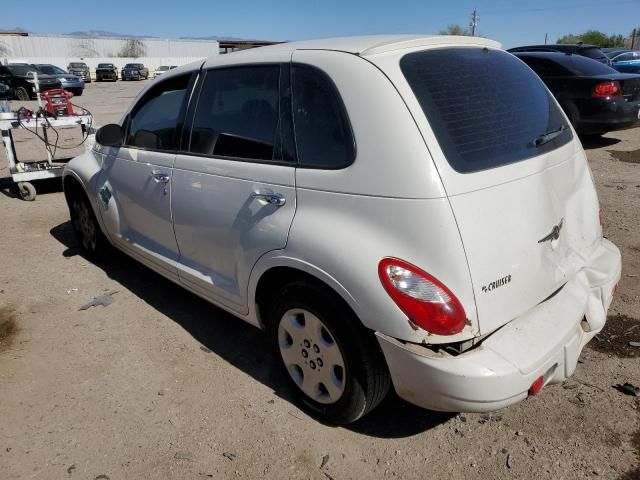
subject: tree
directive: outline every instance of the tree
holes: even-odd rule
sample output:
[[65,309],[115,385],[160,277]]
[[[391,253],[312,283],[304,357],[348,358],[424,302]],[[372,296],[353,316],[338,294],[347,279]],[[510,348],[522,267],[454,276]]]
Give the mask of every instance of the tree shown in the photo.
[[576,36],[572,34],[568,34],[561,37],[556,41],[556,44],[575,44],[581,41],[579,36]]
[[451,24],[453,25],[448,25],[446,29],[439,31],[439,35],[448,35],[467,36],[471,36],[471,31],[461,26],[456,24]]
[[124,57],[135,58],[145,56],[146,52],[146,47],[142,40],[136,39],[128,39],[118,54],[119,57]]
[[589,30],[580,35],[580,39],[583,43],[597,45],[603,47],[609,47],[609,37],[605,34],[599,31],[595,30]]
[[565,35],[557,40],[556,44],[573,44],[581,42],[587,44],[597,45],[603,48],[610,47],[624,47],[626,40],[624,36],[619,34],[607,35],[605,33],[595,30],[589,30],[579,35],[569,34]]

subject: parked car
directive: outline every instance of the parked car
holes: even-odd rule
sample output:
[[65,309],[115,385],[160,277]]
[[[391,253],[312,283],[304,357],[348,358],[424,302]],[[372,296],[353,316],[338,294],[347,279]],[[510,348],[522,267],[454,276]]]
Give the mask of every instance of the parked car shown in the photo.
[[629,49],[621,47],[606,47],[608,48],[603,48],[601,49],[606,56],[610,59],[619,54],[625,52],[630,51]]
[[510,48],[512,49],[506,50],[511,53],[524,52],[559,52],[580,55],[597,61],[606,65],[611,66],[611,61],[603,51],[597,45],[578,44],[562,44],[536,45]]
[[170,70],[170,66],[163,65],[161,66],[160,66],[156,69],[154,74],[154,78],[158,77],[164,73]]
[[35,66],[39,72],[58,78],[62,88],[72,93],[76,96],[82,96],[84,89],[84,81],[78,76],[70,74],[61,68],[51,64],[35,64]]
[[121,73],[122,80],[137,80],[148,79],[149,75],[149,70],[143,64],[139,63],[129,63],[124,66]]
[[23,101],[28,100],[36,96],[34,73],[37,73],[39,87],[41,92],[56,88],[62,88],[59,79],[54,76],[40,74],[34,66],[29,64],[15,64],[4,65],[0,64],[0,82],[4,83],[10,86],[15,99]]
[[582,347],[602,330],[622,266],[618,249],[602,236],[597,195],[584,152],[554,97],[530,68],[490,40],[476,37],[424,37],[388,35],[296,42],[233,53],[172,70],[145,87],[118,124],[105,125],[97,132],[95,149],[69,161],[62,181],[75,233],[88,256],[108,256],[111,244],[166,277],[246,321],[263,329],[304,408],[325,421],[348,424],[365,414],[381,402],[391,385],[408,402],[435,410],[483,412],[502,408],[537,394],[544,385],[562,382],[574,372]]
[[116,66],[112,63],[99,63],[96,69],[96,81],[100,82],[101,81],[109,80],[113,81],[117,81],[118,75],[118,70]]
[[87,64],[83,62],[70,62],[67,67],[67,71],[72,74],[82,78],[85,83],[91,83],[92,79],[91,78],[90,70]]
[[515,54],[540,76],[559,102],[578,134],[595,135],[636,126],[640,119],[640,75],[623,74],[607,66],[581,56],[552,52],[530,52]]
[[612,63],[612,67],[616,70],[620,72],[627,73],[640,73],[640,51],[628,51],[626,52],[620,52],[615,56],[611,58]]

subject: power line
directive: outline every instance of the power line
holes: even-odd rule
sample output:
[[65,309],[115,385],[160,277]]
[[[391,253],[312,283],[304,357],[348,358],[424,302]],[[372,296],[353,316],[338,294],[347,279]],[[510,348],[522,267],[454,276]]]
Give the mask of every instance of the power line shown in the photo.
[[475,36],[478,23],[478,19],[476,10],[474,10],[471,17],[471,21],[470,25],[471,29],[471,36]]

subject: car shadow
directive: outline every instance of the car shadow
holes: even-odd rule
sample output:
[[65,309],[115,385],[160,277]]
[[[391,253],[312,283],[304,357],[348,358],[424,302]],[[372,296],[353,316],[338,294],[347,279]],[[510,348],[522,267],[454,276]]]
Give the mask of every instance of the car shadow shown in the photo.
[[587,150],[605,147],[612,146],[622,141],[616,138],[606,137],[598,135],[593,135],[591,136],[580,136],[580,140],[584,149]]
[[[202,350],[214,353],[268,387],[279,397],[292,404],[298,405],[289,389],[288,379],[278,365],[276,355],[269,349],[263,332],[182,288],[115,249],[107,262],[92,262],[106,273],[108,277],[117,282],[186,330],[200,345]],[[384,438],[404,438],[422,433],[449,420],[454,415],[434,412],[415,407],[399,398],[392,389],[385,401],[370,414],[346,428],[362,435]],[[66,248],[62,256],[69,257],[77,255],[84,256],[74,234],[70,220],[51,229],[50,234]]]

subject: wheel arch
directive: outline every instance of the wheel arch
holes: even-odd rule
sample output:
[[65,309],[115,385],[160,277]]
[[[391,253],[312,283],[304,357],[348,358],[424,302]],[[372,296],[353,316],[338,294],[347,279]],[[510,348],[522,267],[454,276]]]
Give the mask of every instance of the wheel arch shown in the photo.
[[353,314],[360,326],[364,326],[358,315],[358,304],[345,287],[336,279],[316,266],[295,258],[279,256],[273,256],[268,258],[263,257],[253,269],[249,284],[249,300],[250,316],[253,317],[254,323],[262,328],[266,328],[266,309],[270,298],[286,284],[301,280],[305,280],[317,284],[319,288],[325,288],[339,299]]

